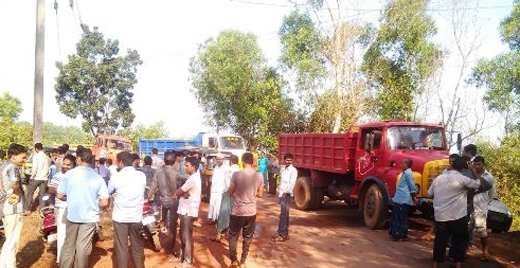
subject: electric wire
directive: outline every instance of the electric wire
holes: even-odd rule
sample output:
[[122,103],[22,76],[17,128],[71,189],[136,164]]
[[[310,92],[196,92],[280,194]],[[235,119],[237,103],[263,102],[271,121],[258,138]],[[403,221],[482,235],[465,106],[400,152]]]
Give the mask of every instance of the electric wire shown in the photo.
[[62,58],[61,44],[60,31],[59,21],[58,10],[58,4],[57,0],[55,0],[54,5],[56,20],[57,34],[58,52],[58,56],[61,61]]
[[[294,3],[293,5],[285,4],[278,4],[262,2],[251,1],[245,0],[230,0],[228,1],[242,4],[257,5],[263,6],[283,8],[296,7],[309,7],[305,4],[298,4]],[[474,8],[472,7],[464,7],[458,8],[458,10],[489,9],[499,9],[512,8],[514,5],[498,5],[482,6],[480,5]],[[382,9],[376,8],[356,8],[354,9],[350,8],[332,7],[328,9],[335,10],[346,10],[369,11],[379,11]],[[431,7],[426,9],[426,11],[452,11],[452,8],[435,8]]]

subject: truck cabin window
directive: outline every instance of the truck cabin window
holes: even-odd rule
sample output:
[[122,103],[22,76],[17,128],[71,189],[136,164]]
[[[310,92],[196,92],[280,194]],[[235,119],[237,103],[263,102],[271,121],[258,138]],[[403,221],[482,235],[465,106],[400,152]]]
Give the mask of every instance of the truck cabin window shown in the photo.
[[217,148],[217,145],[216,138],[212,137],[210,137],[208,143],[209,147],[212,148]]
[[131,151],[131,144],[127,142],[123,141],[115,140],[109,140],[108,143],[108,147],[113,149],[126,150]]
[[242,138],[241,137],[227,136],[225,137],[219,137],[219,145],[220,149],[244,149],[244,143]]
[[[363,141],[361,144],[362,148],[363,147],[365,143],[373,143],[372,145],[372,149],[379,149],[381,145],[382,135],[382,131],[379,129],[367,129],[363,131],[362,136]],[[368,136],[372,136],[373,138],[373,140],[366,140],[370,137]]]
[[402,149],[425,150],[445,150],[446,146],[444,140],[443,131],[441,128],[408,126],[400,126],[398,127],[390,127],[387,131],[387,147],[390,149]]

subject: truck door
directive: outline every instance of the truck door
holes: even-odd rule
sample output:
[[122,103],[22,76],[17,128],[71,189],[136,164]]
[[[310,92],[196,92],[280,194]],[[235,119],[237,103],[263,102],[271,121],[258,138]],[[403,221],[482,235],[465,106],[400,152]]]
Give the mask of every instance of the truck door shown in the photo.
[[381,129],[376,129],[370,128],[368,129],[363,129],[360,136],[361,140],[356,151],[356,179],[361,180],[371,175],[375,174],[378,161],[380,161],[381,155],[380,146],[381,148],[382,133]]

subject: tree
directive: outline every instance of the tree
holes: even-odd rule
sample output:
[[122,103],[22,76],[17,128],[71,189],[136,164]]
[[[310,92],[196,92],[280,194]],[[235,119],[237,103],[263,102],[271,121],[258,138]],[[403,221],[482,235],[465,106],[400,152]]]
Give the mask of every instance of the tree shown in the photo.
[[75,126],[66,126],[56,125],[49,122],[45,122],[43,128],[43,144],[47,146],[53,146],[60,145],[64,143],[71,144],[93,144],[94,142],[93,138],[88,133],[84,131],[80,128]]
[[17,120],[20,115],[22,111],[22,106],[21,102],[17,97],[13,96],[7,92],[3,92],[5,93],[0,97],[0,107],[2,107],[2,109],[0,109],[0,118],[3,119],[8,119]]
[[485,94],[483,100],[487,105],[489,110],[499,113],[503,117],[506,135],[520,128],[518,124],[520,117],[520,37],[516,34],[520,32],[520,1],[515,1],[515,6],[510,15],[501,22],[500,29],[501,38],[503,42],[509,45],[510,51],[502,53],[491,59],[481,59],[473,70],[469,82],[475,85],[479,88],[486,88]]
[[[520,137],[518,132],[513,132],[501,139],[501,144],[498,146],[486,141],[481,141],[477,143],[479,150],[479,155],[482,155],[486,160],[486,169],[489,170],[495,179],[495,185],[497,190],[497,194],[501,201],[505,203],[511,211],[513,215],[520,215],[520,205],[518,201],[520,198],[520,182],[518,179],[518,175],[520,171],[520,163],[516,160],[520,158],[520,151],[517,149],[520,145]],[[520,230],[520,222],[514,220],[510,231],[516,231]]]
[[[218,130],[232,130],[246,139],[252,149],[265,145],[266,138],[274,132],[272,128],[280,117],[274,115],[284,114],[281,110],[288,107],[282,91],[282,81],[275,69],[268,67],[266,61],[254,35],[233,30],[227,30],[220,33],[215,39],[211,38],[201,45],[197,55],[191,59],[190,67],[192,90],[203,109],[210,119],[208,123]],[[284,121],[276,123],[283,125]]]
[[169,135],[165,125],[164,121],[161,120],[156,122],[149,124],[151,125],[137,124],[134,128],[130,128],[122,129],[118,134],[118,135],[129,138],[132,142],[133,150],[138,152],[138,144],[139,138],[148,139],[156,139],[165,138]]
[[[486,123],[486,114],[478,103],[479,98],[478,94],[473,94],[474,90],[465,80],[471,71],[471,66],[476,59],[476,54],[481,44],[481,27],[479,23],[479,0],[450,0],[450,12],[440,11],[440,16],[446,16],[445,20],[450,22],[450,28],[446,31],[448,35],[442,38],[453,45],[445,49],[446,51],[442,69],[435,74],[436,78],[425,92],[423,100],[418,99],[418,106],[422,103],[429,105],[434,105],[439,108],[442,116],[439,121],[443,123],[446,128],[448,142],[450,147],[456,144],[455,134],[459,132],[463,133],[462,140],[467,139],[479,134],[484,129],[488,127]],[[424,106],[422,110],[424,117],[431,113],[431,107]],[[446,77],[454,77],[454,79],[446,79]],[[446,2],[439,5],[445,6]]]
[[0,111],[0,123],[2,126],[0,129],[0,149],[7,149],[11,143],[19,143],[27,146],[31,146],[32,140],[32,125],[27,122],[19,122],[18,119],[23,110],[21,101],[17,97],[13,96],[6,92],[0,98],[0,107],[3,107]]
[[[369,96],[365,82],[360,74],[360,60],[365,52],[373,33],[371,25],[343,21],[341,1],[335,1],[335,8],[326,1],[310,1],[312,7],[306,11],[295,10],[285,17],[279,32],[282,48],[280,61],[286,70],[292,71],[295,81],[296,90],[305,102],[306,111],[309,115],[309,131],[318,132],[336,132],[347,129],[349,125],[356,122],[364,113],[368,102]],[[327,12],[330,27],[325,27],[324,20],[318,11],[324,8]],[[314,15],[314,19],[310,17],[311,11]]]
[[376,93],[374,114],[384,120],[397,119],[411,120],[413,116],[415,97],[424,91],[428,80],[440,66],[442,57],[442,52],[434,43],[429,40],[436,32],[434,20],[428,15],[426,11],[428,0],[409,1],[405,0],[391,0],[385,7],[381,24],[377,32],[377,36],[364,56],[363,69],[369,81],[371,87]]
[[76,55],[69,55],[67,64],[58,61],[56,65],[60,72],[56,80],[56,99],[62,113],[71,118],[76,118],[79,114],[85,120],[82,124],[83,129],[95,136],[99,134],[115,134],[119,127],[127,128],[131,125],[135,117],[130,106],[133,101],[132,89],[137,82],[136,75],[137,68],[142,62],[137,51],[129,49],[126,56],[118,56],[119,50],[119,41],[110,39],[105,40],[103,35],[95,26],[91,32],[89,26],[82,24],[83,36],[76,46]]

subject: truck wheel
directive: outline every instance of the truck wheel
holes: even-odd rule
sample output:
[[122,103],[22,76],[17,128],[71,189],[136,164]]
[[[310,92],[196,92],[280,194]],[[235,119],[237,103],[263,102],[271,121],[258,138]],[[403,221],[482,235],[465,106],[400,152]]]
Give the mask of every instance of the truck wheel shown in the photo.
[[314,209],[317,209],[322,207],[324,198],[324,189],[322,188],[315,188],[314,193],[315,191],[314,201],[315,199],[314,205]]
[[305,210],[310,210],[314,208],[315,202],[315,192],[311,184],[310,178],[306,177],[299,177],[296,182],[294,188],[294,198],[295,204],[297,209],[307,211]]
[[368,189],[365,195],[363,206],[364,222],[367,227],[371,229],[377,229],[383,227],[386,219],[387,213],[387,203],[384,199],[380,187],[376,184],[372,184]]

